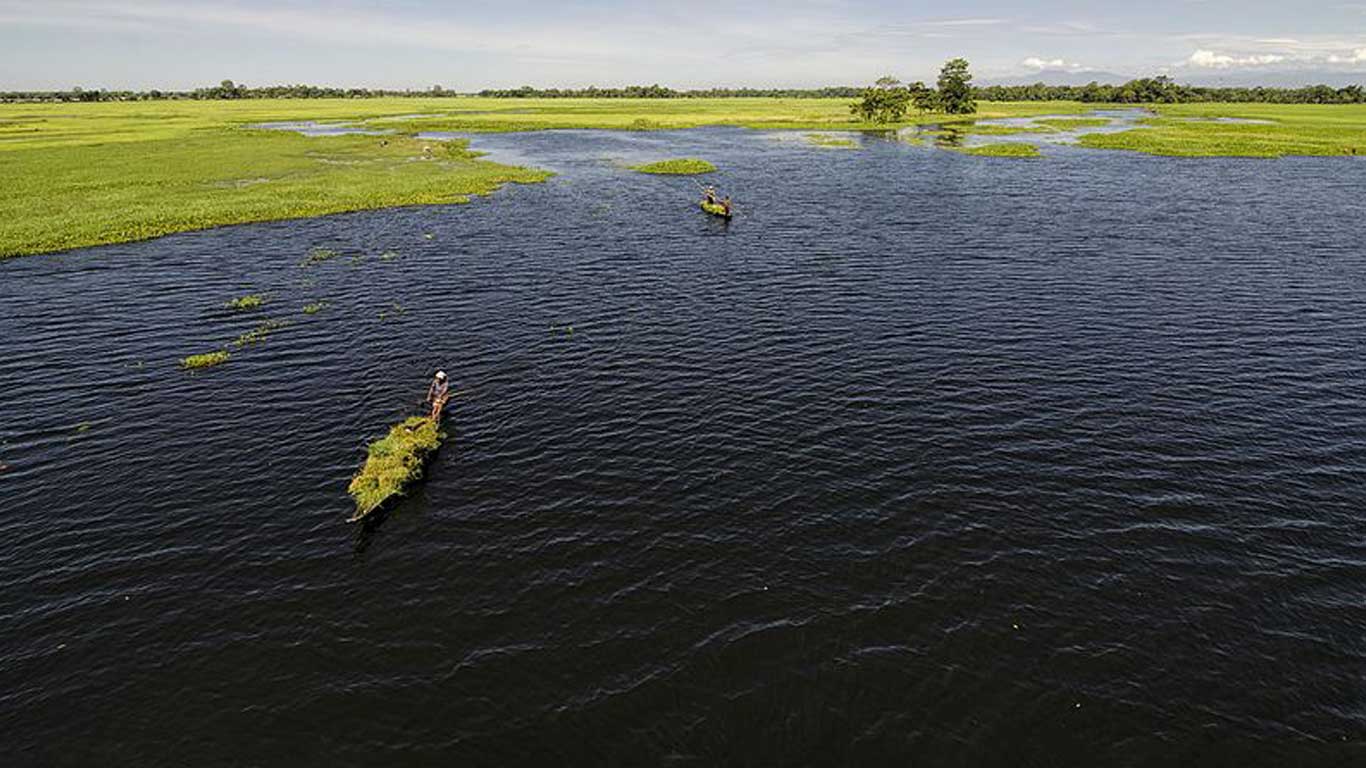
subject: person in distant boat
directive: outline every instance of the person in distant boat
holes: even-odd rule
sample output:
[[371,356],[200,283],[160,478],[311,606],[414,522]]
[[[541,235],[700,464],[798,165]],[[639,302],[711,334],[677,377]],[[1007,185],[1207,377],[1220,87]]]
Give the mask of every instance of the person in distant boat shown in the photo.
[[445,371],[438,371],[430,386],[427,396],[427,403],[431,405],[431,419],[439,420],[444,406],[449,398],[449,382]]
[[718,202],[723,206],[725,215],[729,216],[732,215],[732,206],[731,197],[728,196]]
[[718,204],[717,194],[714,187],[709,186],[704,189],[705,198],[705,202],[710,205]]

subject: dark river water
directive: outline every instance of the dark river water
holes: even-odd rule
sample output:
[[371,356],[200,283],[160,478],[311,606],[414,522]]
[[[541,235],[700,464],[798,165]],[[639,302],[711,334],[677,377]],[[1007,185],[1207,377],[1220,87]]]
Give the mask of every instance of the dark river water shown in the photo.
[[[1352,159],[1179,160],[1047,146],[1043,161],[995,160],[871,139],[857,152],[812,147],[789,135],[710,129],[662,134],[549,133],[476,139],[496,157],[559,171],[549,184],[510,188],[469,205],[395,210],[229,228],[0,264],[0,762],[7,766],[1288,765],[1366,765],[1366,163]],[[455,379],[448,440],[411,496],[365,528],[349,525],[346,486],[371,439],[414,412],[436,367]],[[701,215],[692,179],[635,175],[620,164],[689,155],[713,160],[740,213],[730,224]],[[188,375],[177,359],[219,348],[268,319],[290,323],[221,367]],[[269,297],[261,312],[233,314],[223,302],[254,291]],[[301,267],[312,248],[335,249],[338,259]]]

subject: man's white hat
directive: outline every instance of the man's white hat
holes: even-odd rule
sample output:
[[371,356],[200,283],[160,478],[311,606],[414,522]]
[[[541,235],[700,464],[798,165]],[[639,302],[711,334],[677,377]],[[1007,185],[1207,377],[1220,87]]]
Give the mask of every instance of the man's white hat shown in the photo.
[[443,371],[439,371],[435,374],[437,378],[442,379],[447,378],[447,374]]

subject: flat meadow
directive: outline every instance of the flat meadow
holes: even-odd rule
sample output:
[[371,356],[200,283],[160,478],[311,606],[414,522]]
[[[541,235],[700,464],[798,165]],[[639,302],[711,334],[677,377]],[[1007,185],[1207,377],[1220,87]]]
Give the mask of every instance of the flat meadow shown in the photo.
[[[1104,105],[1063,102],[983,103],[973,118],[914,113],[898,124],[878,125],[853,119],[847,99],[724,98],[710,99],[516,99],[451,97],[306,100],[172,101],[0,105],[0,171],[7,182],[0,188],[0,258],[151,238],[171,233],[238,223],[297,218],[394,206],[459,203],[511,183],[536,183],[549,173],[488,162],[469,150],[467,141],[429,142],[415,136],[428,131],[471,133],[569,129],[653,130],[725,125],[774,130],[882,131],[903,126],[951,122],[970,133],[975,119],[1086,115]],[[1150,106],[1155,115],[1131,131],[1083,136],[1083,146],[1170,155],[1259,157],[1366,154],[1366,106],[1199,104]],[[389,134],[314,137],[253,127],[262,123],[287,121],[349,123]]]

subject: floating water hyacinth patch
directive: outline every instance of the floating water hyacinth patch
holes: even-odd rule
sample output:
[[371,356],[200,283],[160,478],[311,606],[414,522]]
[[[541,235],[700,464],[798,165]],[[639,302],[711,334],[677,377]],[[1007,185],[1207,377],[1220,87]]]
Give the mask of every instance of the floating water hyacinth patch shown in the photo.
[[252,294],[228,301],[225,305],[228,309],[235,311],[247,311],[260,308],[265,302],[264,297],[258,294]]
[[693,158],[684,158],[660,161],[641,165],[631,166],[631,169],[641,173],[657,175],[698,175],[716,172],[716,168],[713,164],[705,160]]
[[192,355],[181,360],[180,367],[185,370],[197,370],[217,366],[227,362],[231,356],[227,350],[220,350],[214,352]]
[[326,262],[337,258],[340,254],[336,251],[332,249],[320,247],[314,247],[310,251],[301,266],[309,266]]
[[262,342],[274,331],[279,329],[285,327],[286,323],[279,321],[269,320],[262,323],[255,329],[238,337],[233,344],[239,349]]

